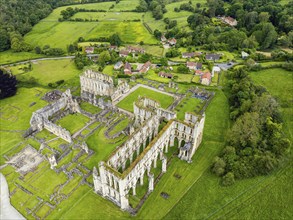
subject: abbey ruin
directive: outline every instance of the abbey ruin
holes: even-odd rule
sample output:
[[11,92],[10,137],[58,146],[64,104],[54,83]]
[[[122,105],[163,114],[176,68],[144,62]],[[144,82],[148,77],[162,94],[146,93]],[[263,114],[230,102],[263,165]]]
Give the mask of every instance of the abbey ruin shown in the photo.
[[[205,117],[204,112],[200,114],[190,113],[186,112],[184,121],[177,119],[177,114],[172,107],[166,109],[162,108],[159,102],[141,95],[133,104],[133,113],[125,114],[125,110],[120,112],[119,108],[114,103],[122,96],[127,96],[130,91],[130,87],[126,81],[120,80],[115,84],[113,78],[104,74],[90,70],[86,70],[80,77],[81,93],[81,97],[72,97],[70,90],[65,91],[58,100],[34,112],[30,121],[31,128],[31,132],[38,132],[46,129],[57,136],[69,142],[71,147],[77,146],[90,157],[95,152],[87,146],[86,139],[78,139],[78,137],[87,125],[74,135],[71,136],[70,132],[54,123],[51,119],[56,117],[59,119],[67,114],[80,113],[91,118],[91,123],[100,122],[112,128],[115,124],[111,125],[104,116],[108,114],[118,114],[129,118],[129,123],[126,130],[122,131],[129,137],[121,144],[119,144],[106,161],[97,161],[99,167],[94,167],[92,172],[93,178],[93,184],[86,181],[85,182],[93,187],[96,193],[111,201],[125,211],[134,212],[129,202],[129,194],[136,195],[136,186],[145,184],[144,178],[148,178],[147,194],[151,193],[154,189],[155,185],[155,175],[150,170],[157,167],[161,163],[161,175],[167,171],[168,159],[167,154],[172,148],[178,158],[188,163],[192,163],[192,158],[200,144],[202,139]],[[89,116],[80,108],[79,103],[85,101],[102,109],[101,113]],[[50,155],[47,159],[51,166],[51,169],[55,169],[60,158]],[[122,132],[118,132],[114,137],[118,137]],[[178,99],[173,102],[178,104]],[[95,143],[99,145],[104,143]],[[168,95],[175,97],[173,94]]]
[[59,113],[64,115],[70,113],[74,113],[79,112],[80,114],[80,108],[78,102],[74,100],[69,89],[62,93],[62,97],[55,102],[44,107],[44,108],[40,109],[33,113],[33,114],[30,121],[31,128],[31,132],[38,132],[43,130],[44,128],[53,133],[57,136],[61,138],[70,143],[72,142],[72,140],[70,132],[63,128],[53,123],[50,119],[53,115],[55,115]]
[[[178,142],[179,152],[178,157],[188,162],[192,162],[192,157],[201,142],[205,119],[205,115],[198,116],[191,113],[186,113],[184,122],[180,121],[176,119],[176,113],[160,108],[160,104],[155,101],[147,98],[140,98],[134,105],[135,120],[138,127],[136,131],[130,136],[128,140],[115,151],[106,162],[100,162],[98,168],[94,168],[93,175],[95,192],[99,194],[113,202],[124,210],[129,210],[128,195],[131,189],[134,196],[136,193],[136,184],[144,185],[143,179],[146,172],[148,179],[148,192],[154,191],[154,176],[150,171],[152,166],[156,168],[158,159],[162,161],[162,173],[165,173],[167,169],[167,157],[163,154],[168,152],[169,147],[174,147],[175,138]],[[159,133],[160,119],[166,119],[168,122]],[[128,159],[130,162],[130,166],[126,167]],[[186,143],[180,148],[182,141]],[[143,150],[139,151],[142,144]],[[137,158],[134,160],[134,154]]]

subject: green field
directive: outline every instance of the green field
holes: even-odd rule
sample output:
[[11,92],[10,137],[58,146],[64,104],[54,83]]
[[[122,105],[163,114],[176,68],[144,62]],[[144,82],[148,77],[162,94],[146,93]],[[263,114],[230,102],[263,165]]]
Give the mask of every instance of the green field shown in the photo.
[[170,96],[148,89],[141,87],[140,87],[137,89],[117,104],[117,106],[128,111],[133,112],[133,102],[135,102],[138,98],[140,96],[145,96],[149,98],[153,99],[159,102],[160,103],[162,108],[166,108],[170,105],[171,105],[174,100],[172,96]]
[[76,84],[77,81],[79,81],[79,74],[82,72],[79,70],[77,70],[73,61],[69,59],[63,59],[61,60],[50,60],[34,62],[32,65],[32,70],[27,72],[24,72],[18,68],[22,68],[22,65],[13,67],[11,67],[12,73],[18,77],[16,78],[22,81],[26,81],[33,77],[36,81],[39,86],[48,86],[48,83],[53,83],[60,80],[65,80],[65,84],[70,85]]
[[[40,46],[49,45],[52,47],[57,47],[66,49],[67,45],[76,41],[80,37],[87,39],[99,37],[108,37],[114,33],[118,33],[122,40],[126,43],[136,43],[142,41],[145,43],[154,44],[158,42],[146,29],[141,22],[123,22],[127,20],[141,19],[142,15],[141,13],[125,12],[82,12],[76,14],[73,18],[79,18],[98,19],[102,22],[57,22],[61,11],[68,7],[64,6],[56,9],[46,18],[33,27],[32,31],[25,35],[25,41],[35,46]],[[102,3],[97,3],[81,5],[76,5],[73,7],[89,9],[100,9],[107,10],[114,2],[104,2]],[[125,7],[124,11],[129,3],[129,1],[121,2],[121,10]],[[116,6],[120,4],[119,2]]]
[[94,156],[88,161],[87,160],[86,165],[91,169],[95,166],[97,166],[99,162],[103,160],[104,161],[108,158],[115,148],[121,144],[126,140],[124,135],[112,140],[111,139],[107,139],[104,133],[107,129],[105,127],[101,127],[92,134],[86,141],[86,142],[90,149],[93,149],[95,152]]
[[100,21],[111,21],[113,22],[122,21],[142,19],[142,15],[141,13],[129,12],[79,12],[72,17],[72,19],[78,18],[87,19],[97,19]]
[[81,129],[85,126],[88,121],[89,123],[89,118],[81,114],[77,113],[78,114],[70,114],[64,117],[58,121],[57,120],[57,124],[66,129],[72,134],[73,134]]
[[37,58],[44,57],[44,55],[28,52],[14,52],[10,50],[6,50],[8,51],[0,52],[0,65],[3,64],[13,63],[25,60],[33,59]]
[[[227,187],[223,187],[219,184],[220,180],[216,177],[208,170],[200,178],[191,188],[187,194],[183,198],[165,217],[165,219],[189,219],[193,218],[206,219],[290,219],[293,213],[292,206],[292,190],[291,184],[292,176],[292,153],[286,161],[285,160],[280,170],[277,171],[270,175],[238,181],[233,186]],[[265,86],[272,95],[278,97],[282,107],[282,115],[284,119],[284,130],[289,136],[292,143],[292,131],[293,125],[292,120],[293,116],[292,105],[292,80],[292,73],[279,69],[270,69],[251,73],[252,79],[258,84]],[[217,116],[221,117],[221,113],[217,113]],[[185,212],[181,212],[184,208]]]

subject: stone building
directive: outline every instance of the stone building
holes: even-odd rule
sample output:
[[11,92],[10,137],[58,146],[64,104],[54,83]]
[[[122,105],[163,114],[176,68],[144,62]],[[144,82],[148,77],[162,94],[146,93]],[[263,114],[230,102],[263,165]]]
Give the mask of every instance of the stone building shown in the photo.
[[80,76],[81,94],[81,98],[93,104],[94,105],[101,107],[99,104],[102,101],[98,99],[102,96],[105,96],[110,97],[112,101],[116,100],[125,93],[129,92],[129,86],[127,82],[123,80],[118,80],[118,82],[117,86],[114,85],[114,81],[113,77],[110,76],[99,72],[96,72],[92,70],[86,70],[83,75]]
[[[167,158],[165,155],[168,151],[170,147],[175,147],[175,139],[178,142],[179,158],[188,162],[192,162],[192,157],[201,142],[205,118],[205,114],[197,116],[191,113],[186,113],[184,122],[176,119],[176,113],[161,108],[158,102],[147,98],[141,97],[138,101],[134,103],[134,112],[137,129],[130,135],[128,140],[117,148],[105,163],[104,161],[99,163],[98,168],[94,168],[93,173],[94,188],[95,192],[101,195],[116,204],[123,210],[130,210],[128,195],[132,189],[132,195],[136,195],[136,188],[137,184],[143,185],[145,174],[147,174],[148,180],[148,192],[154,191],[154,174],[150,172],[152,167],[156,167],[158,159],[162,161],[162,173],[165,173],[167,169]],[[168,123],[159,131],[160,119],[168,120]],[[141,144],[143,147],[141,150]]]
[[72,140],[70,132],[63,128],[55,124],[49,120],[52,116],[57,114],[61,112],[75,113],[79,112],[80,114],[80,109],[79,105],[76,100],[72,97],[70,90],[68,88],[62,95],[60,99],[53,103],[46,106],[45,107],[34,112],[31,118],[30,122],[31,128],[30,128],[32,132],[36,132],[41,131],[44,129],[46,129],[51,132],[68,142],[71,144]]

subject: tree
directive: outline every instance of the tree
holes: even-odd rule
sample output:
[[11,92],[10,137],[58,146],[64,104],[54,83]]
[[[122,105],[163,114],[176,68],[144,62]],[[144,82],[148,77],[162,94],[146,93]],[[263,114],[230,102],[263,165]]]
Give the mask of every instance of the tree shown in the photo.
[[156,29],[154,32],[154,36],[158,39],[160,39],[162,35],[162,33],[158,30]]
[[222,179],[222,184],[225,186],[229,186],[234,184],[235,182],[234,174],[232,172],[228,172]]
[[75,46],[72,44],[70,44],[67,49],[68,53],[71,54],[75,52],[76,50]]
[[189,73],[189,68],[187,66],[183,65],[179,65],[177,69],[177,72],[179,73],[186,74],[184,73]]
[[3,51],[4,51],[10,48],[10,41],[8,33],[3,29],[0,29],[0,52]]
[[36,54],[41,54],[42,53],[42,49],[38,46],[36,46],[35,49]]
[[265,49],[269,48],[273,46],[277,39],[277,33],[275,30],[275,28],[272,23],[268,22],[269,23],[262,23],[256,26],[254,33],[253,31],[253,36],[255,36],[256,40],[257,40],[261,47],[261,49]]
[[104,51],[101,53],[100,54],[98,58],[98,61],[99,65],[104,66],[106,63],[107,62],[111,60],[111,57],[109,51]]
[[250,113],[246,112],[246,113],[238,118],[237,119],[235,123],[229,133],[229,143],[233,146],[237,146],[238,148],[242,148],[249,147],[256,148],[261,138],[260,127],[261,129],[259,118],[260,118],[259,114],[254,112]]
[[5,70],[0,69],[0,99],[3,99],[12,96],[16,94],[17,87],[17,82],[16,77],[12,75],[5,72],[3,71]]
[[220,157],[216,157],[214,163],[212,167],[212,171],[218,176],[222,176],[224,174],[226,165],[225,161],[221,158]]
[[115,45],[119,47],[120,45],[121,47],[122,41],[118,34],[112,34],[114,35],[110,36],[109,41],[111,45]]

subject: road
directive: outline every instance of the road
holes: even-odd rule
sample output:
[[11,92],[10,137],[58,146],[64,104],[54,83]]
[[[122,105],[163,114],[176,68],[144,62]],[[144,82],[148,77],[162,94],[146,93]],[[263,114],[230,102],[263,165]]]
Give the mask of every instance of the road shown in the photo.
[[13,219],[21,220],[25,220],[25,218],[10,204],[9,191],[7,182],[5,177],[1,172],[0,175],[0,215],[0,219],[6,220]]
[[[40,58],[32,59],[24,61],[17,62],[9,64],[5,64],[1,66],[6,67],[15,65],[22,64],[23,64],[31,62],[35,62],[47,60],[55,60],[68,59],[72,59],[76,57],[74,56],[63,56],[61,57],[50,57]],[[98,54],[88,54],[87,57],[89,57],[89,58],[98,56]]]

